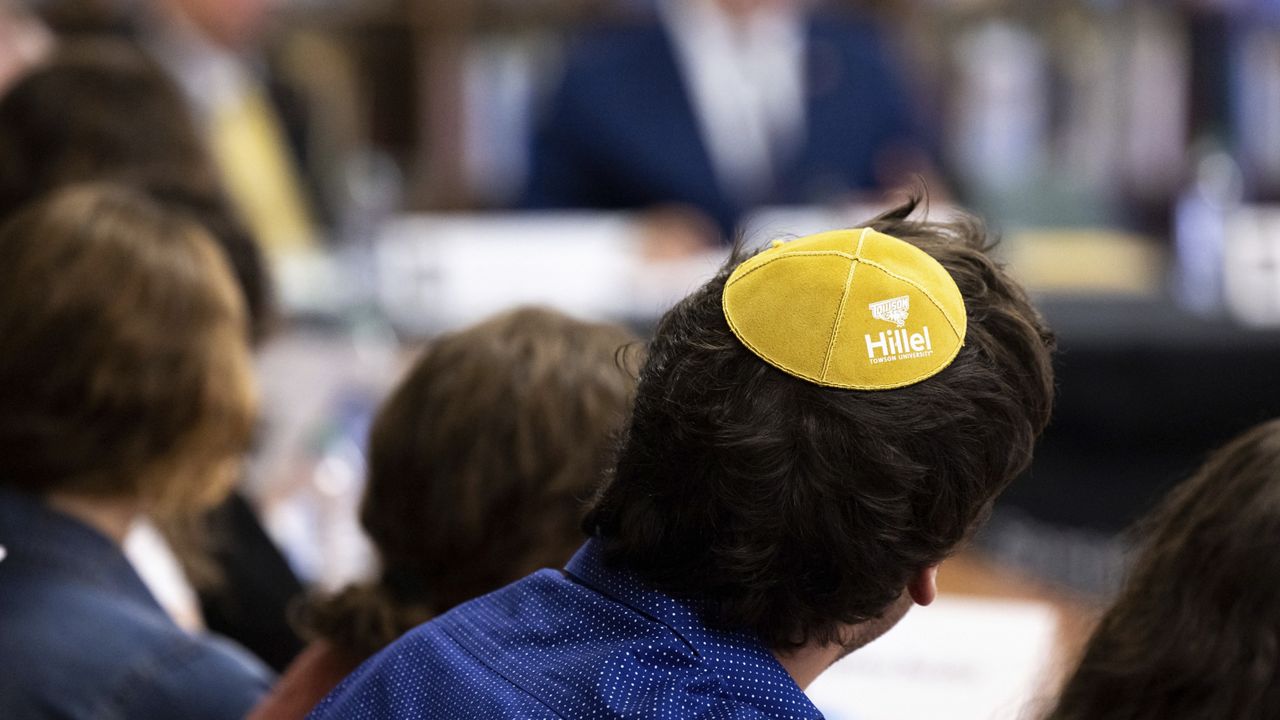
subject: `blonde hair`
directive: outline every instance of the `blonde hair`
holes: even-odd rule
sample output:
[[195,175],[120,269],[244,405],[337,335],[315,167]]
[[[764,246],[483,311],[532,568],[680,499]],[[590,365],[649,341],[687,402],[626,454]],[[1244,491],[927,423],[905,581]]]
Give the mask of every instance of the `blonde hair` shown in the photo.
[[137,498],[158,515],[185,513],[220,500],[230,488],[235,464],[249,442],[256,406],[242,301],[223,254],[199,224],[163,210],[137,193],[106,185],[79,185],[60,190],[18,212],[0,228],[0,483],[38,495],[64,491],[87,496]]

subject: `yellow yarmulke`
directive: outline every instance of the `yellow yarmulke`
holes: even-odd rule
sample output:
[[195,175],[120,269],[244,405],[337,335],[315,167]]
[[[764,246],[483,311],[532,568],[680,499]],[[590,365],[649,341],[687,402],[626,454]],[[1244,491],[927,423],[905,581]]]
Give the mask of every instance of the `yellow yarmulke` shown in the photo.
[[779,243],[742,263],[728,278],[723,294],[723,311],[732,331],[753,353],[784,372],[823,386],[865,390],[881,390],[906,386],[931,377],[949,365],[965,342],[966,316],[963,298],[951,275],[936,260],[913,245],[868,228],[822,233]]

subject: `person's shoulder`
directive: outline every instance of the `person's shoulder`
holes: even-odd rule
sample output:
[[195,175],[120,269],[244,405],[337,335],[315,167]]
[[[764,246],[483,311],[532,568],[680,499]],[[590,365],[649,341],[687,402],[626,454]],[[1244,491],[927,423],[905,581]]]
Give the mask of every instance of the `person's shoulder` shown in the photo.
[[681,633],[648,611],[557,571],[544,571],[468,604],[442,617],[429,630],[448,635],[452,643],[558,715],[570,718],[581,713],[607,712],[629,717],[694,717],[695,709],[714,705],[724,698],[724,685]]
[[227,641],[189,635],[171,622],[158,607],[130,598],[72,585],[43,583],[28,586],[21,603],[5,604],[0,621],[7,628],[0,642],[0,659],[9,669],[6,679],[24,686],[25,695],[56,698],[57,703],[125,717],[241,718],[265,691],[271,676],[258,661]]
[[135,658],[117,689],[116,704],[124,717],[177,717],[214,720],[242,718],[264,697],[272,682],[272,675],[261,662],[230,641],[212,636],[192,636],[180,631],[152,639],[148,653]]
[[412,717],[460,720],[500,720],[506,718],[526,720],[547,720],[559,718],[536,698],[476,658],[433,621],[414,629],[361,665],[318,703],[307,717],[316,720],[358,717],[371,719]]
[[119,670],[112,693],[112,701],[122,710],[123,717],[183,717],[195,719],[241,718],[264,696],[272,681],[271,672],[256,658],[229,640],[206,634],[193,635],[176,626],[160,611],[154,612],[128,604],[106,604],[103,614],[112,616],[111,632],[99,635],[116,649],[102,660],[112,663],[112,654]]
[[14,670],[38,677],[57,674],[65,668],[80,675],[90,684],[108,682],[119,669],[131,663],[135,658],[148,655],[172,633],[180,632],[156,605],[143,605],[135,598],[121,596],[78,583],[37,576],[22,578],[7,588],[11,591],[0,603],[0,625],[6,628],[0,635],[0,659],[12,659],[12,654],[26,652],[33,662],[9,664]]
[[657,618],[556,571],[543,571],[463,605],[413,630],[360,667],[319,704],[312,718],[423,716],[420,708],[432,708],[427,717],[474,718],[666,717],[742,720],[763,717],[735,697],[726,683],[681,634]]
[[605,642],[604,635],[618,630],[610,607],[597,607],[589,618],[587,591],[557,571],[545,570],[462,605],[414,629],[362,665],[319,704],[313,718],[345,718],[355,714],[370,718],[399,717],[415,708],[432,707],[436,717],[481,718],[566,718],[565,707],[597,707],[594,681],[607,657],[621,651],[617,636]]

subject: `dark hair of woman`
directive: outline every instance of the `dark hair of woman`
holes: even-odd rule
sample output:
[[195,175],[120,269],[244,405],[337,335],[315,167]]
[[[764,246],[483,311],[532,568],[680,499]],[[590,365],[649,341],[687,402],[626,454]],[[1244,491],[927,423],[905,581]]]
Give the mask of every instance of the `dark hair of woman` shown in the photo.
[[430,345],[377,416],[370,438],[368,482],[361,511],[361,522],[380,554],[383,568],[377,581],[353,586],[303,609],[300,621],[312,633],[361,658],[371,655],[411,628],[460,603],[496,589],[538,569],[562,565],[584,539],[579,527],[582,506],[611,462],[614,439],[628,412],[639,350],[630,334],[616,326],[583,322],[549,310],[520,309],[438,339]]
[[1048,718],[1052,720],[1265,720],[1280,717],[1280,420],[1272,420],[1249,431],[1216,452],[1195,475],[1172,491],[1159,507],[1138,525],[1139,545],[1131,573],[1115,604],[1106,612]]
[[69,42],[15,84],[0,100],[0,218],[59,187],[80,182],[110,182],[140,189],[167,208],[187,215],[205,227],[224,250],[246,299],[251,341],[258,342],[268,333],[273,321],[271,287],[260,250],[223,193],[218,173],[180,90],[141,49],[123,40],[95,39]]
[[137,47],[123,40],[96,39],[77,41],[59,47],[47,61],[35,67],[8,91],[0,104],[0,152],[0,213],[7,212],[58,186],[79,181],[108,180],[137,187],[161,179],[208,192],[218,188],[218,176],[181,92],[158,65]]

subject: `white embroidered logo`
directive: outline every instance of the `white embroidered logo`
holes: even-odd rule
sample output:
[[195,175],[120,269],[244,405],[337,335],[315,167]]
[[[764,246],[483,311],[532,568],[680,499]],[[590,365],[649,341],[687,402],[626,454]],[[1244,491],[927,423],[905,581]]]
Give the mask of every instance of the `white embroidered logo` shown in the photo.
[[907,321],[910,307],[909,296],[902,296],[871,303],[868,305],[873,318],[895,324],[897,329],[881,332],[874,338],[869,334],[864,335],[869,363],[874,364],[931,356],[933,352],[929,326],[922,326],[919,332],[913,332],[903,329]]
[[872,303],[868,305],[873,318],[884,321],[893,323],[901,329],[907,321],[910,302],[908,296],[901,296]]

